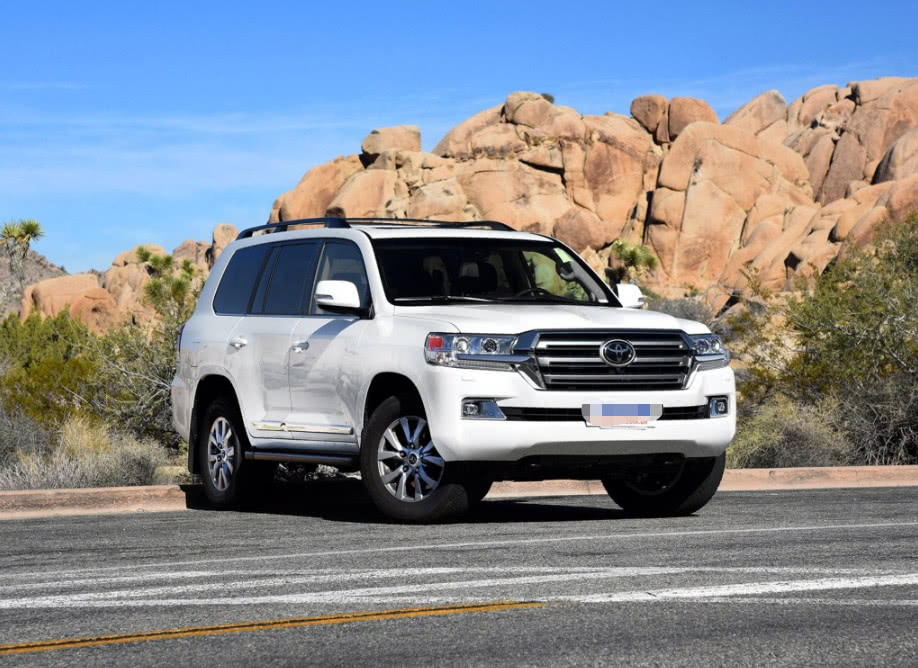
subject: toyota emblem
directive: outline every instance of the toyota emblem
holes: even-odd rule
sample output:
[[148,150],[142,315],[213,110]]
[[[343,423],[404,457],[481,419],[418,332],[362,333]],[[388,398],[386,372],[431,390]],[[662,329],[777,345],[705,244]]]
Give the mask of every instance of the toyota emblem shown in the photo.
[[632,344],[627,341],[617,339],[604,342],[600,348],[600,356],[609,365],[615,367],[621,367],[626,366],[632,363],[636,356],[636,352]]

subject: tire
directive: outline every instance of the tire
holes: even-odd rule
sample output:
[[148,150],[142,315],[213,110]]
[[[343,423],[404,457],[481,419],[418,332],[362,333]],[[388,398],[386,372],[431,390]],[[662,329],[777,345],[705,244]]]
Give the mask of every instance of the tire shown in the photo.
[[487,495],[493,484],[492,480],[486,478],[476,477],[466,478],[463,484],[466,490],[470,505],[476,505],[482,502]]
[[717,457],[686,459],[683,467],[668,484],[649,485],[638,477],[627,479],[603,479],[602,483],[610,497],[629,515],[647,517],[682,516],[692,514],[707,504],[716,492],[723,476],[725,465],[725,453]]
[[[257,462],[245,459],[244,454],[249,449],[249,443],[238,408],[234,402],[224,397],[219,397],[210,404],[205,412],[198,439],[198,460],[206,498],[211,506],[217,509],[237,508],[252,500],[258,491],[263,491],[273,478],[277,465],[272,462]],[[211,460],[212,455],[218,458],[216,462]],[[214,466],[222,461],[223,466]]]
[[362,479],[370,497],[376,507],[389,519],[405,523],[431,523],[444,521],[465,513],[470,505],[468,492],[449,465],[440,458],[429,436],[424,409],[417,398],[403,395],[388,398],[372,413],[363,431],[360,458]]

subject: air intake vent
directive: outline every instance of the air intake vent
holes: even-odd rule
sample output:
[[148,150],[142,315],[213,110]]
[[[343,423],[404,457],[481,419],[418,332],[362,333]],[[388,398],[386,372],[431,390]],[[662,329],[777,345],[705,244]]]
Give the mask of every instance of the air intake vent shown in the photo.
[[[681,390],[691,369],[692,354],[680,331],[588,331],[584,332],[544,332],[539,335],[535,349],[536,359],[547,390],[578,391],[601,390],[624,391]],[[603,343],[614,339],[626,341],[634,347],[636,355],[634,360],[625,366],[616,367],[606,363],[600,353]]]

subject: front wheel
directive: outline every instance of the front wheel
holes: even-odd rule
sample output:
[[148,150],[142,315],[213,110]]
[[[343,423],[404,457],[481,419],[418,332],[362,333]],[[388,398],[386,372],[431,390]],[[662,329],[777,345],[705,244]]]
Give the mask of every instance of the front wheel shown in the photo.
[[378,509],[390,519],[411,523],[428,523],[441,521],[465,512],[469,506],[468,492],[441,457],[431,437],[423,408],[419,401],[409,396],[395,396],[387,399],[372,413],[364,429],[360,456],[362,478],[372,500]]
[[686,459],[680,469],[668,472],[640,473],[621,479],[603,479],[602,483],[612,500],[630,515],[649,517],[680,516],[688,515],[700,509],[710,501],[720,484],[725,469],[725,453],[718,457]]

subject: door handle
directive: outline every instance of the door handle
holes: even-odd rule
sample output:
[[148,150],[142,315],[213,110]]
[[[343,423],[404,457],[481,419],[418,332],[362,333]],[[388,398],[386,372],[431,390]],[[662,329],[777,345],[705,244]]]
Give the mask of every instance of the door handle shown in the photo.
[[308,341],[301,341],[293,344],[291,348],[294,353],[298,353],[306,351],[310,345]]
[[230,340],[229,345],[238,350],[246,346],[248,342],[246,338],[241,336],[237,336]]

